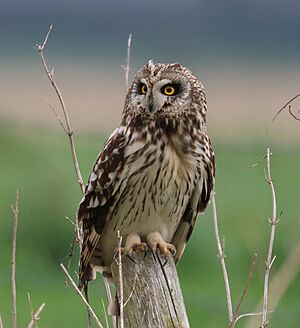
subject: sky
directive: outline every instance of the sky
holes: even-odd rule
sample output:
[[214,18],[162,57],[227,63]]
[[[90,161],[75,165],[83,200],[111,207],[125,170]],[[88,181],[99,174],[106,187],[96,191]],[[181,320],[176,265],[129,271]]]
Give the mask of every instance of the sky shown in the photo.
[[[124,1],[82,1],[2,0],[0,6],[0,119],[6,122],[12,120],[31,125],[57,126],[47,103],[57,105],[43,72],[34,45],[42,41],[50,25],[54,25],[45,51],[50,65],[54,67],[55,77],[64,92],[76,128],[85,131],[109,131],[119,123],[125,93],[124,76],[121,66],[125,62],[128,33],[132,33],[131,77],[138,68],[150,59],[160,62],[179,62],[188,67],[200,78],[206,89],[209,107],[209,123],[218,135],[221,128],[228,135],[238,133],[248,126],[250,132],[259,125],[261,135],[265,132],[275,112],[286,101],[300,90],[299,60],[300,54],[299,32],[300,28],[300,1],[283,1],[259,0],[245,1],[190,0],[184,1]],[[280,123],[289,132],[298,130],[298,126],[285,115]],[[273,130],[277,131],[278,125]]]

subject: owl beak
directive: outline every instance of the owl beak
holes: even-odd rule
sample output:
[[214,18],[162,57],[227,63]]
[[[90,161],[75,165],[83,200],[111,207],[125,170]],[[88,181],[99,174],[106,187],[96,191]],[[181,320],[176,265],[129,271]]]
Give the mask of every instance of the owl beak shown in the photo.
[[148,109],[151,114],[154,110],[154,101],[153,96],[154,95],[150,94],[148,100]]

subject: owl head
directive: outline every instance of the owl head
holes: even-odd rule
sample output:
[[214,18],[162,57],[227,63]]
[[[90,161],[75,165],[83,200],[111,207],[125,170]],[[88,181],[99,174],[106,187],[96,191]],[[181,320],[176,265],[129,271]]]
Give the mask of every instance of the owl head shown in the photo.
[[155,120],[162,117],[177,118],[185,114],[196,114],[201,116],[205,121],[206,107],[205,95],[201,83],[190,70],[177,63],[167,64],[155,63],[151,60],[141,68],[137,73],[130,87],[126,98],[123,117],[127,122],[131,118],[139,117],[145,120]]

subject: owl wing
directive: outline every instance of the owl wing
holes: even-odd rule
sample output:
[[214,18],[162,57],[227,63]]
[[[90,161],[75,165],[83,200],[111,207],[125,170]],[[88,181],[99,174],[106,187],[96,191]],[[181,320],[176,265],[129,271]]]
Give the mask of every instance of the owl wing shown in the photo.
[[201,170],[200,176],[195,186],[194,190],[176,231],[173,238],[172,243],[176,248],[175,263],[178,263],[184,251],[186,245],[192,233],[195,224],[196,218],[198,213],[204,212],[207,206],[211,196],[214,186],[215,166],[215,162],[214,155],[211,151],[211,155],[209,160],[204,166]]
[[77,214],[78,221],[83,223],[83,240],[80,259],[79,277],[82,285],[85,280],[90,280],[94,278],[94,273],[89,264],[92,255],[103,231],[105,225],[115,204],[115,195],[119,188],[123,178],[124,172],[124,161],[127,142],[126,135],[122,128],[117,128],[112,134],[106,142],[95,163],[86,188],[84,196],[79,206]]

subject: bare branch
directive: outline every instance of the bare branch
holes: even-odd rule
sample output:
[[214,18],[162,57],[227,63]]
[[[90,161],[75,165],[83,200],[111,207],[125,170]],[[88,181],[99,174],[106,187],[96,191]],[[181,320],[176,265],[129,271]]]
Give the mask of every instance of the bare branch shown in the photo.
[[66,217],[66,220],[72,224],[74,227],[75,223],[74,221],[73,221],[68,217]]
[[232,322],[230,324],[230,328],[236,327],[235,326],[235,325],[238,319],[246,315],[242,315],[238,316],[239,310],[242,304],[247,293],[253,276],[254,270],[256,264],[257,258],[257,254],[254,254],[253,258],[249,271],[246,283],[243,290],[240,300],[236,308],[235,312],[233,316]]
[[36,325],[37,321],[41,318],[39,317],[44,308],[46,304],[44,303],[43,303],[36,312],[32,315],[32,319],[29,324],[28,327],[29,328],[33,328],[35,324],[36,326],[37,324]]
[[[46,60],[44,54],[44,50],[48,40],[50,34],[53,27],[53,25],[51,25],[46,36],[44,41],[42,45],[37,44],[36,47],[41,59],[44,69],[49,80],[59,100],[61,106],[65,121],[66,127],[64,129],[68,137],[72,156],[73,164],[77,175],[78,181],[83,194],[85,189],[78,162],[74,139],[73,136],[73,132],[68,113],[65,104],[63,97],[54,79],[53,74],[53,69],[52,73],[48,68]],[[59,119],[60,124],[62,124],[61,120]]]
[[[103,279],[106,293],[108,300],[109,307],[114,304],[114,300],[113,300],[110,288],[110,284],[108,280],[108,279],[105,278]],[[118,328],[117,322],[117,318],[116,316],[112,316],[113,328]]]
[[[237,317],[235,321],[236,322],[242,318],[247,317],[253,316],[257,316],[262,315],[262,312],[256,312],[252,313],[248,313],[242,314]],[[272,313],[274,311],[268,311],[268,313]]]
[[220,260],[225,286],[227,303],[229,322],[231,323],[233,319],[233,312],[231,295],[230,286],[227,270],[226,266],[224,249],[222,248],[219,234],[219,230],[217,218],[217,212],[215,198],[215,192],[213,192],[211,201],[212,205],[213,213],[213,220],[215,233],[215,237],[217,242],[218,256]]
[[[290,104],[288,108],[290,114],[295,120],[300,121],[300,118],[295,115],[292,111],[292,108]],[[298,112],[299,114],[299,111]]]
[[0,315],[0,328],[4,328],[3,325],[1,314]]
[[272,217],[269,221],[271,226],[270,238],[267,258],[265,262],[265,266],[264,287],[264,297],[262,315],[262,322],[261,327],[264,328],[268,325],[267,315],[268,309],[268,303],[269,281],[270,271],[273,263],[276,257],[272,255],[276,230],[276,226],[279,221],[277,218],[276,197],[274,185],[271,176],[270,159],[271,153],[269,147],[266,153],[267,157],[266,158],[267,165],[266,172],[266,182],[270,185],[272,198]]
[[[61,106],[62,111],[64,116],[65,125],[59,116],[58,112],[54,108],[53,106],[49,105],[66,134],[68,138],[72,157],[73,164],[77,177],[82,192],[84,195],[85,188],[82,177],[79,165],[76,151],[74,137],[74,133],[70,121],[69,117],[62,94],[56,83],[54,79],[54,68],[50,71],[48,68],[46,60],[44,54],[44,50],[51,32],[53,25],[51,25],[48,31],[44,41],[42,45],[36,45],[37,50],[40,55],[41,61],[47,76],[57,96]],[[82,229],[77,220],[74,227],[74,234],[70,252],[69,253],[68,269],[70,267],[74,249],[75,239],[78,243],[81,249],[82,233]]]
[[132,35],[130,32],[128,39],[127,48],[127,53],[126,66],[121,65],[123,66],[122,67],[125,71],[125,81],[126,89],[128,89],[129,85],[129,81],[130,63],[131,47],[131,43]]
[[103,298],[102,299],[102,305],[105,318],[106,326],[106,328],[109,328],[109,324],[108,317],[106,309]]
[[[30,306],[31,317],[33,320],[34,312],[32,304],[31,297],[29,292],[27,292],[28,301]],[[36,328],[38,327],[36,322]]]
[[16,288],[16,253],[17,231],[18,222],[19,210],[19,190],[16,190],[16,197],[15,208],[12,204],[11,209],[13,213],[13,218],[14,222],[13,227],[12,251],[12,327],[15,328],[17,327],[17,306],[16,301],[17,303]]
[[38,46],[38,50],[41,51],[43,51],[48,40],[48,39],[53,27],[53,24],[51,24],[45,38],[43,43],[42,46]]
[[298,93],[298,94],[289,100],[276,114],[272,120],[272,121],[276,121],[275,120],[280,113],[285,109],[288,107],[289,112],[296,120],[300,120],[300,118],[299,118],[292,113],[291,110],[291,106],[290,104],[294,101],[299,97],[300,97],[300,93]]
[[120,231],[117,232],[118,246],[118,259],[117,263],[119,272],[119,293],[118,297],[119,301],[120,317],[119,318],[120,328],[124,328],[124,313],[123,315],[124,305],[123,286],[123,282],[122,263],[122,255],[121,251],[122,243],[122,236],[120,235]]
[[[279,302],[299,272],[300,268],[300,241],[292,250],[289,255],[270,281],[269,288],[269,306],[271,306],[274,312]],[[253,318],[247,322],[246,328],[251,328],[255,326],[258,322]],[[262,299],[257,306],[256,309],[260,309],[263,303]]]
[[68,132],[61,119],[58,113],[53,106],[49,103],[48,104],[49,106],[55,115],[61,126],[67,135],[68,135]]
[[262,163],[264,163],[265,160],[267,156],[266,154],[262,157],[264,158],[262,158],[257,162],[251,165],[250,164],[250,168],[252,168],[256,167]]
[[74,281],[67,270],[61,262],[60,266],[68,278],[72,285],[76,291],[78,293],[89,310],[91,314],[95,320],[96,323],[98,327],[103,328],[103,327],[97,316],[90,305],[87,301],[85,297],[79,289]]
[[[45,58],[44,51],[46,45],[53,26],[52,24],[48,31],[44,41],[42,45],[37,44],[36,48],[40,56],[44,69],[49,80],[59,100],[64,117],[65,121],[65,124],[63,123],[58,114],[55,110],[54,107],[50,106],[54,112],[60,124],[64,130],[68,137],[69,142],[72,156],[73,164],[77,177],[82,192],[84,195],[85,189],[79,165],[75,145],[72,126],[71,125],[69,117],[62,94],[56,83],[54,79],[54,67],[50,72]],[[82,238],[82,227],[76,219],[74,229],[74,233],[73,240],[71,244],[71,249],[69,253],[70,258],[69,257],[68,267],[70,267],[71,261],[72,258],[70,254],[73,254],[74,245],[75,239],[79,244],[81,250]],[[109,285],[107,281],[104,281],[106,291],[109,302],[112,302],[112,299]],[[130,35],[129,50],[130,54],[131,37]],[[128,57],[128,64],[127,66],[129,71],[129,63],[130,57]]]

